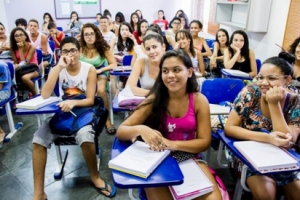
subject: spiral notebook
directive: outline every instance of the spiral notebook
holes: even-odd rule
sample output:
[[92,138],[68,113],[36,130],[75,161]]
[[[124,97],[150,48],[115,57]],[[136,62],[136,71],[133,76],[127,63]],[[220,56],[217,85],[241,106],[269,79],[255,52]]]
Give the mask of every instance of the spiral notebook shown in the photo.
[[285,150],[271,144],[258,142],[254,141],[237,141],[239,142],[234,142],[234,146],[250,163],[255,169],[261,173],[266,173],[282,171],[289,171],[299,169],[298,163],[299,161],[294,158],[291,154]]

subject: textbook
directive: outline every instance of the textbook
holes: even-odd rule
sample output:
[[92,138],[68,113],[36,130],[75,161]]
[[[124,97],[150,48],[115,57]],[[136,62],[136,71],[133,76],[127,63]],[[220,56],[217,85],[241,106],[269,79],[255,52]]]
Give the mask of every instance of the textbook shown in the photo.
[[249,77],[249,74],[241,71],[239,70],[224,69],[221,70],[224,71],[224,72],[229,74],[233,76],[244,77]]
[[254,141],[238,141],[234,142],[234,146],[250,163],[255,169],[261,173],[265,173],[283,171],[287,171],[299,169],[298,162],[294,157],[285,150],[279,147],[275,146],[271,144],[258,142]]
[[109,168],[126,173],[140,177],[145,178],[147,178],[157,167],[170,153],[170,150],[165,150],[160,152],[149,149],[149,145],[145,143],[140,141],[136,141],[119,155],[111,160],[110,160],[108,164]]
[[131,66],[119,66],[115,68],[114,67],[113,71],[131,71],[132,70]]
[[21,103],[16,104],[16,108],[21,108],[25,109],[36,110],[40,108],[55,102],[61,101],[59,97],[50,97],[46,99],[45,100],[42,96],[38,96],[38,97],[30,99],[30,100],[25,101]]
[[170,191],[172,195],[175,200],[190,200],[206,194],[213,191],[213,185],[201,169],[192,158],[187,160],[179,163],[179,166],[184,176],[184,183],[180,185],[173,186],[169,186]]

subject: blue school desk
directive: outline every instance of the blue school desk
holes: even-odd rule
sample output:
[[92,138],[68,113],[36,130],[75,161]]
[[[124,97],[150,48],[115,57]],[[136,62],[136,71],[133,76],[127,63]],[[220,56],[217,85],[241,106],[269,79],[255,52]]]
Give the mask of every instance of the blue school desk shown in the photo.
[[[129,189],[129,195],[133,200],[132,189],[133,188],[157,187],[175,185],[179,185],[183,183],[184,178],[182,173],[176,160],[172,156],[168,156],[154,171],[147,179],[142,178],[132,175],[121,172],[120,171],[112,170],[112,174],[114,183],[116,187],[124,189]],[[115,137],[112,147],[111,155],[111,159],[117,156],[133,143],[129,142],[124,142],[119,140]]]
[[222,69],[221,68],[221,72],[225,79],[226,78],[232,78],[246,80],[253,80],[253,78],[249,76],[250,77],[239,76],[235,76],[230,74]]

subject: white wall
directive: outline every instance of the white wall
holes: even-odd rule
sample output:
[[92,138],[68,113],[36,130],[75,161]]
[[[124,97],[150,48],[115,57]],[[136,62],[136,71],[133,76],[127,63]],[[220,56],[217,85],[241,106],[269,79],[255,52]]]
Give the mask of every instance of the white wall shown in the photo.
[[7,30],[8,26],[7,18],[6,16],[6,12],[4,6],[4,1],[6,0],[0,0],[0,22],[6,27],[6,31],[8,35],[9,31]]

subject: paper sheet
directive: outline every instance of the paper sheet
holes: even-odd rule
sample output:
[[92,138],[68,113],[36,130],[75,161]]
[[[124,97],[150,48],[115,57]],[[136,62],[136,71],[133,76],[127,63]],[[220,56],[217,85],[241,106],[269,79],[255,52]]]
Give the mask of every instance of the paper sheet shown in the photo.
[[73,4],[73,11],[76,11],[79,15],[82,14],[82,5],[80,4]]
[[62,15],[69,15],[71,13],[70,10],[70,4],[68,3],[61,3],[61,9]]

